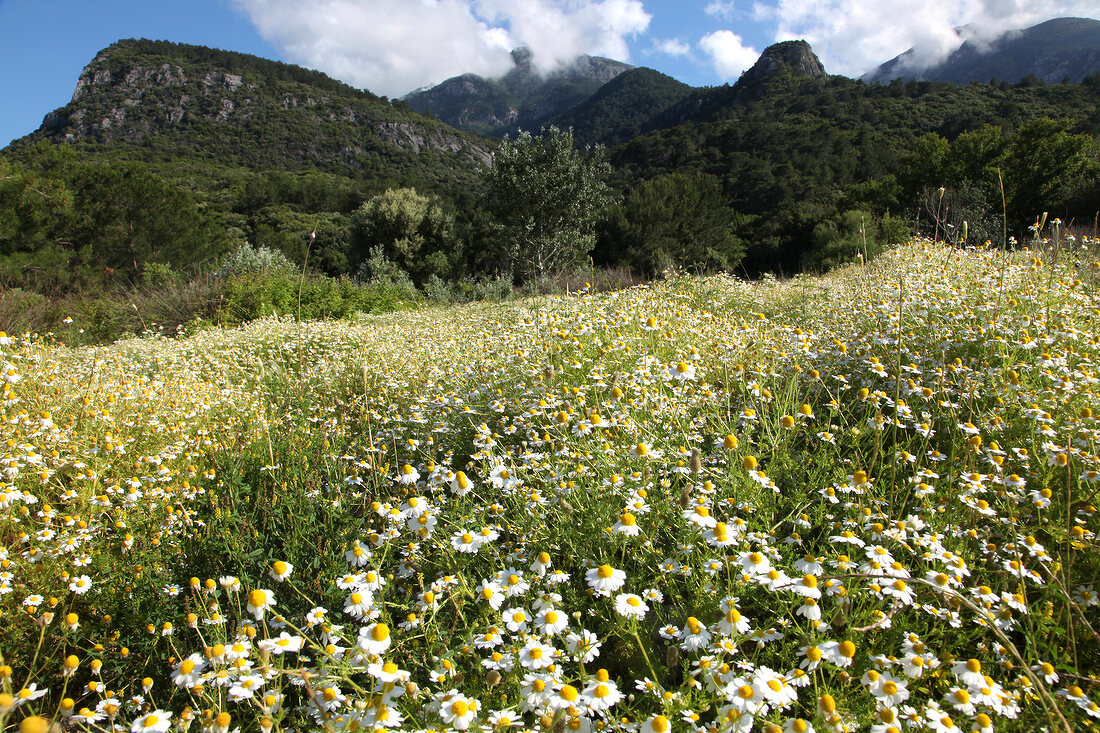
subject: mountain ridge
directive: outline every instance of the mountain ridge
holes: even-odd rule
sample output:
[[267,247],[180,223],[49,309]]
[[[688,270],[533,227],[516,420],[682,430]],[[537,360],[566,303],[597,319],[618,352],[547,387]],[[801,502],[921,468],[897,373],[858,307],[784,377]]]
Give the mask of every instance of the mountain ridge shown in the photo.
[[983,83],[996,79],[1015,84],[1030,75],[1045,83],[1078,83],[1091,74],[1100,72],[1100,20],[1085,18],[1055,18],[1024,29],[1008,31],[990,41],[969,38],[943,61],[924,68],[910,68],[916,51],[911,49],[882,64],[873,71],[861,77],[864,81],[886,83],[894,79],[926,81],[944,81],[961,84],[977,81]]
[[[70,103],[47,114],[37,131],[11,143],[14,151],[41,140],[95,148],[122,145],[139,155],[196,155],[253,168],[276,167],[288,169],[311,167],[359,176],[391,167],[415,171],[431,166],[430,158],[449,159],[448,170],[472,169],[489,163],[492,155],[485,143],[437,121],[426,118],[404,105],[352,87],[316,71],[248,55],[198,46],[142,39],[124,39],[101,50],[81,72]],[[201,151],[180,138],[196,138],[204,142]]]
[[419,89],[400,98],[418,112],[431,115],[462,131],[497,137],[512,135],[521,129],[534,130],[552,118],[583,102],[618,75],[635,68],[623,62],[596,56],[580,55],[568,64],[547,73],[538,72],[530,49],[520,48],[512,51],[513,68],[500,78],[490,79],[470,73],[452,77],[432,87]]

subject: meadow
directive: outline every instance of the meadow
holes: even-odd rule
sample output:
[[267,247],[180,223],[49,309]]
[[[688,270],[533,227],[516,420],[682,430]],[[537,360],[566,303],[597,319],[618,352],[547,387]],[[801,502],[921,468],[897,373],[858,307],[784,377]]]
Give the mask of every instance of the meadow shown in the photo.
[[64,334],[0,336],[4,440],[0,514],[0,730],[160,730],[424,730],[714,732],[1095,730],[1100,656],[1096,496],[1100,490],[1100,302],[1096,240],[1067,238],[1052,227],[1053,238],[1011,251],[917,241],[825,276],[759,281],[678,275],[620,291],[415,310],[347,321],[303,322],[280,316],[178,338],[151,335],[99,347],[67,348]]

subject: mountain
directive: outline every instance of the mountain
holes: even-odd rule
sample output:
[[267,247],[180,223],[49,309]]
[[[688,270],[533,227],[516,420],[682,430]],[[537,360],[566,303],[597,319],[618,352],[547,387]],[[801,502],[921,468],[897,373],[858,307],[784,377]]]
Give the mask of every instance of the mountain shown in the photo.
[[651,131],[669,128],[687,122],[700,122],[726,113],[730,107],[745,104],[809,80],[825,78],[827,72],[806,41],[788,41],[775,44],[765,49],[754,65],[732,86],[693,88],[661,73],[644,67],[625,72],[608,82],[589,98],[549,121],[561,128],[572,127],[578,145],[599,144],[611,147]]
[[666,111],[655,128],[669,128],[687,122],[701,122],[726,115],[730,108],[791,90],[807,81],[828,79],[826,71],[809,44],[804,39],[776,43],[766,48],[755,63],[732,85],[695,89],[678,103]]
[[169,42],[131,39],[120,41],[100,51],[83,70],[69,104],[48,114],[39,130],[11,145],[17,151],[41,140],[73,144],[92,154],[101,151],[145,161],[180,159],[209,161],[252,169],[274,168],[288,170],[313,168],[361,178],[392,177],[396,170],[409,177],[444,183],[490,160],[487,145],[435,120],[426,119],[408,107],[350,87],[319,72],[243,54]]
[[599,88],[593,95],[552,119],[552,123],[561,129],[572,128],[575,140],[579,145],[600,144],[611,146],[628,140],[656,127],[668,109],[684,98],[694,88],[658,71],[642,67],[625,71]]
[[972,38],[966,41],[944,61],[923,69],[914,67],[915,51],[911,49],[889,61],[863,77],[865,81],[886,83],[895,78],[942,81],[962,84],[974,81],[986,83],[993,79],[1015,83],[1029,77],[1051,84],[1063,82],[1078,83],[1091,74],[1100,72],[1100,21],[1086,18],[1058,18],[1018,31],[1011,31],[990,42],[983,42]]
[[624,63],[600,57],[582,55],[568,65],[547,74],[542,74],[534,67],[532,53],[526,47],[512,51],[514,67],[500,79],[489,79],[473,74],[465,74],[448,79],[433,87],[408,94],[401,99],[418,112],[431,115],[462,131],[499,137],[512,134],[521,129],[536,130],[550,119],[588,98],[606,83],[633,67]]

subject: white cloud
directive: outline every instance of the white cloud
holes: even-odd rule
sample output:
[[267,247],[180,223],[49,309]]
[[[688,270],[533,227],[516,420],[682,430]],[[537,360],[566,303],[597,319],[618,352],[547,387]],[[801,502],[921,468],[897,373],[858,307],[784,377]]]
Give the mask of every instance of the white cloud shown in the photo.
[[909,49],[914,48],[914,65],[924,66],[942,60],[969,38],[968,31],[961,32],[956,29],[969,25],[977,35],[975,40],[991,39],[1008,30],[1025,28],[1051,18],[1067,16],[1095,17],[1100,9],[1098,0],[874,0],[759,0],[754,7],[754,17],[776,24],[775,41],[803,38],[809,42],[829,72],[857,76]]
[[759,52],[750,46],[745,46],[740,36],[729,30],[718,30],[703,36],[698,43],[700,47],[710,59],[715,70],[721,78],[728,80],[736,80],[741,74],[755,63],[759,56]]
[[690,55],[691,51],[691,46],[677,38],[671,38],[662,40],[654,39],[654,48],[658,51],[665,54],[676,57],[686,57]]
[[704,12],[708,15],[727,18],[732,16],[734,12],[734,4],[733,0],[713,0],[704,7]]
[[511,68],[510,48],[529,46],[539,67],[547,70],[585,53],[628,59],[627,37],[645,31],[651,18],[639,0],[235,0],[262,36],[278,48],[287,61],[318,69],[353,85],[394,97],[467,71],[490,77],[499,76]]

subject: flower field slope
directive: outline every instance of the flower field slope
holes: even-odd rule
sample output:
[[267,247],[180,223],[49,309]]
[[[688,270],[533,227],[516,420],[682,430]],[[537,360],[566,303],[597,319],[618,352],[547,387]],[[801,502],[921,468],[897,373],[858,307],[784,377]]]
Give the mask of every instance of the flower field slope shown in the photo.
[[1100,717],[1100,655],[1096,494],[1100,491],[1100,301],[1094,252],[1079,260],[914,242],[862,266],[815,278],[747,283],[727,276],[679,277],[618,292],[391,314],[349,323],[269,319],[179,339],[145,338],[79,351],[25,337],[2,337],[4,444],[0,505],[0,729],[45,730],[51,722],[85,730],[291,730],[782,731],[1005,731],[1090,729]]

